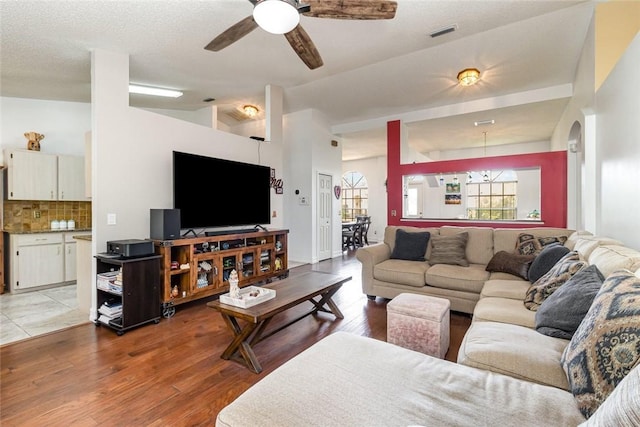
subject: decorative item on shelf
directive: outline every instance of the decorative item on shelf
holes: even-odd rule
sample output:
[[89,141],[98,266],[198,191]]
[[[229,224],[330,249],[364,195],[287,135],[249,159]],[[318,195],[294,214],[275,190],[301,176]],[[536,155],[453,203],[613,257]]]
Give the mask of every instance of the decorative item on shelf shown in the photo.
[[172,287],[171,294],[171,298],[175,298],[179,296],[179,290],[177,285],[175,285]]
[[178,261],[171,261],[170,268],[172,270],[178,269],[179,268],[179,264]]
[[28,132],[24,133],[25,138],[26,137],[28,141],[27,145],[27,149],[33,151],[40,151],[40,142],[45,136],[36,132]]
[[536,208],[527,215],[527,218],[534,219],[538,219],[540,218],[540,214],[538,210]]
[[229,276],[229,296],[232,298],[238,299],[240,296],[240,290],[238,286],[238,276],[236,270],[234,270],[236,269],[232,270]]
[[188,270],[190,268],[189,263],[183,263],[185,264],[180,264],[180,269],[184,270]]
[[280,257],[276,257],[275,260],[275,270],[278,271],[282,269],[282,261]]
[[282,242],[280,241],[276,241],[275,246],[276,251],[278,251],[282,250]]

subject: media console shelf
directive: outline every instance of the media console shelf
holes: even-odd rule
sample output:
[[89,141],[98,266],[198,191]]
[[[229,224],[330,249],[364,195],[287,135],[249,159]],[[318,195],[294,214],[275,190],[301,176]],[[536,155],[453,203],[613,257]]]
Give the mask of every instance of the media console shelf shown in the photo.
[[288,230],[276,230],[248,232],[244,232],[168,240],[154,240],[155,253],[161,256],[161,300],[163,317],[168,318],[174,316],[176,306],[191,301],[228,292],[229,288],[228,277],[233,268],[237,271],[240,287],[270,282],[275,278],[283,278],[288,276],[287,243]]

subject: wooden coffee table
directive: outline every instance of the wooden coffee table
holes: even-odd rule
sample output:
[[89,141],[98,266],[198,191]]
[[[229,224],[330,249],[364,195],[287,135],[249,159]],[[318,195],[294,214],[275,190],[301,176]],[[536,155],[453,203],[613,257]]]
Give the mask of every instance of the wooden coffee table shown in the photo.
[[[218,300],[206,303],[208,306],[220,312],[227,325],[235,337],[220,357],[226,360],[234,360],[244,364],[253,372],[260,373],[262,368],[255,355],[252,346],[290,325],[309,315],[315,314],[320,311],[330,313],[340,319],[345,318],[331,298],[345,282],[351,280],[351,276],[342,276],[320,272],[312,271],[263,286],[276,290],[276,297],[248,308],[242,308],[222,303]],[[310,311],[266,333],[266,328],[274,316],[307,301],[313,306]],[[239,321],[243,321],[242,327]]]

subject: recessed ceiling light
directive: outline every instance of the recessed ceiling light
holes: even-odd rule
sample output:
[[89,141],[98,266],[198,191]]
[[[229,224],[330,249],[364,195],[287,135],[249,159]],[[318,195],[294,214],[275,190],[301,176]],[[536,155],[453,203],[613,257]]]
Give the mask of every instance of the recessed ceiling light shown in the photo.
[[129,92],[131,93],[149,95],[167,97],[176,98],[182,96],[183,92],[178,91],[169,89],[155,87],[143,86],[133,84],[129,84]]

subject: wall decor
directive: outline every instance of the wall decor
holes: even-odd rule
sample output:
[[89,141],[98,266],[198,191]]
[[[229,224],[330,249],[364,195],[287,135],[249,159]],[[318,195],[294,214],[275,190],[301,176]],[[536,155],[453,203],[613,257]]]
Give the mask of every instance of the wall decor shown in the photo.
[[450,205],[460,205],[461,203],[461,194],[445,194],[445,204]]
[[460,193],[460,183],[447,183],[446,186],[446,193]]
[[334,194],[336,198],[336,199],[340,199],[341,191],[341,186],[337,185],[335,185],[334,188]]

